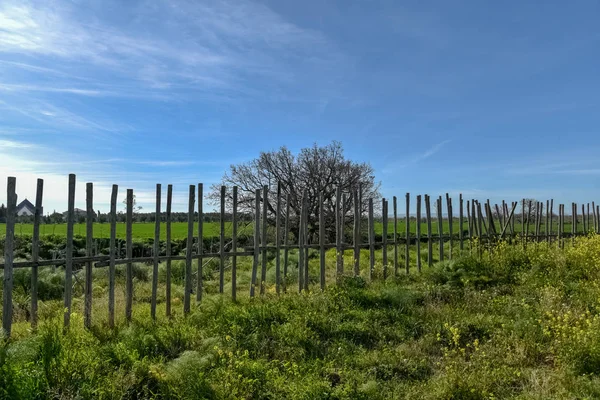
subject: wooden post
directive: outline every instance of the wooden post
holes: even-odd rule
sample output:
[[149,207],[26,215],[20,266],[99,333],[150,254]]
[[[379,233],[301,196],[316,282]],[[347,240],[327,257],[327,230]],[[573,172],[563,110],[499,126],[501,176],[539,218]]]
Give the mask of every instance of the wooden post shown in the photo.
[[305,290],[308,291],[309,287],[309,256],[308,251],[309,253],[308,242],[308,218],[310,210],[308,200],[308,195],[306,195],[305,206],[305,211],[303,221],[303,233],[304,237],[303,241],[304,245],[304,267],[303,271],[304,273],[304,277],[303,281]]
[[564,227],[563,224],[563,219],[562,215],[563,209],[563,204],[559,204],[559,208],[558,213],[559,211],[558,220],[558,232],[557,236],[558,240],[558,246],[561,247],[562,245],[562,235]]
[[338,281],[343,273],[342,236],[343,228],[341,225],[341,213],[340,209],[341,203],[341,188],[339,185],[336,189],[335,219],[336,227],[336,257],[337,261],[336,278]]
[[268,223],[267,219],[268,191],[268,186],[263,184],[262,202],[263,206],[262,211],[262,224],[261,243],[262,247],[261,264],[261,277],[260,294],[263,295],[265,294],[266,286],[267,260],[267,233]]
[[501,204],[502,206],[502,211],[500,215],[499,213],[499,219],[501,226],[502,227],[506,226],[505,225],[506,220],[508,216],[507,204],[506,203],[503,199]]
[[405,266],[406,274],[408,274],[410,270],[410,193],[406,193],[406,234],[405,239],[406,237],[405,250]]
[[467,215],[468,227],[468,235],[470,252],[472,252],[472,236],[473,238],[472,229],[472,220],[470,206],[471,206],[471,202],[467,199],[466,206]]
[[[93,257],[93,222],[95,214],[93,208],[93,183],[87,183],[86,186],[86,257]],[[84,325],[87,330],[92,326],[92,281],[93,275],[92,262],[89,260],[86,264],[86,269],[84,297]]]
[[574,234],[573,239],[578,233],[578,218],[577,209],[577,205],[578,204],[574,203],[573,217],[574,221],[573,223],[574,227]]
[[450,238],[449,243],[449,257],[450,261],[452,259],[453,247],[453,213],[452,200],[449,196],[446,203],[448,203],[447,208],[448,212],[449,228],[449,234]]
[[155,221],[155,227],[153,249],[154,257],[153,264],[152,287],[151,310],[151,315],[152,319],[156,319],[157,294],[158,290],[158,274],[159,266],[160,244],[160,231],[161,195],[162,191],[161,184],[156,184],[156,198]]
[[420,273],[422,268],[421,257],[421,195],[417,195],[416,200],[416,239],[417,261],[417,268]]
[[17,200],[16,189],[16,177],[8,177],[7,182],[7,198],[6,221],[6,229],[4,257],[3,304],[3,312],[2,327],[6,336],[10,337],[12,325],[12,316],[13,312],[12,305],[13,275],[14,247],[14,232],[16,217],[16,204]]
[[[346,211],[347,197],[345,193],[342,193],[342,201],[341,206],[340,223],[341,245],[341,259],[342,257],[341,270],[343,276],[344,270],[344,261],[343,263],[345,252],[345,215]],[[308,245],[307,241],[304,242]],[[307,228],[308,230],[308,225]]]
[[166,218],[166,254],[167,258],[166,265],[166,316],[169,317],[171,316],[171,261],[170,257],[172,252],[171,233],[171,219],[172,197],[172,186],[173,185],[169,184],[167,190]]
[[368,213],[369,235],[369,247],[370,257],[369,278],[371,281],[373,277],[373,273],[375,262],[375,251],[374,247],[375,235],[374,223],[373,208],[373,199],[369,197],[368,208]]
[[276,205],[275,228],[275,236],[276,256],[275,260],[276,284],[276,292],[279,296],[280,293],[281,279],[280,253],[281,249],[281,229],[280,225],[281,203],[281,182],[278,182],[277,187],[277,192],[276,194],[277,198]]
[[67,328],[70,323],[70,319],[72,300],[72,293],[73,249],[74,210],[76,178],[74,174],[69,174],[68,204],[67,227],[66,259],[65,264],[65,276],[64,319],[64,327]]
[[526,225],[525,243],[525,247],[527,243],[530,235],[529,236],[530,228],[530,222],[532,210],[532,202],[530,199],[528,202],[528,209]]
[[382,253],[383,275],[383,279],[386,280],[387,278],[387,237],[388,230],[387,221],[387,202],[385,198],[382,198]]
[[[359,200],[359,195],[357,189],[353,193],[354,215],[354,236],[353,240],[354,244],[354,276],[360,276],[360,243],[361,239],[360,224],[361,214]],[[396,229],[394,227],[394,234],[396,233]],[[323,199],[320,195],[320,201]]]
[[522,245],[524,245],[525,241],[525,199],[522,199],[522,211],[521,230],[521,237]]
[[[188,314],[190,312],[192,288],[192,266],[194,225],[195,191],[195,185],[190,185],[189,188],[188,215],[188,228],[187,235],[186,254],[184,300],[184,314]],[[221,263],[221,272],[223,266]],[[221,288],[221,294],[222,292],[222,286]]]
[[587,225],[586,223],[587,228],[586,231],[586,235],[591,230],[590,223],[590,205],[591,204],[587,203],[587,215],[586,220],[587,218]]
[[398,233],[397,226],[398,222],[397,213],[397,197],[393,195],[393,210],[394,226],[393,230],[394,236],[393,244],[394,248],[394,276],[398,276]]
[[[133,208],[133,189],[127,189],[126,204],[126,259],[131,260],[133,255],[132,238]],[[126,320],[131,322],[132,315],[133,293],[133,276],[132,263],[130,260],[126,266]]]
[[301,211],[298,220],[298,272],[298,289],[299,293],[303,290],[304,286],[304,281],[303,283],[304,276],[303,269],[305,264],[304,259],[305,252],[304,251],[304,225],[303,227],[305,208],[305,202],[307,194],[305,190],[301,200]]
[[[43,183],[43,179],[38,179],[37,182],[36,198],[32,244],[32,261],[36,263],[39,259],[39,240],[40,220],[42,216]],[[31,325],[34,332],[37,328],[38,318],[38,269],[37,265],[32,267],[31,283],[32,287],[31,298]]]
[[283,277],[283,288],[284,294],[286,291],[286,284],[288,261],[288,245],[289,231],[290,209],[290,197],[289,192],[286,196],[286,210],[284,226],[284,254]]
[[237,253],[238,219],[238,187],[234,185],[232,195],[233,199],[232,200],[232,247],[231,251],[232,253],[232,274],[231,278],[232,292],[232,300],[235,301],[237,300],[237,258],[236,251]]
[[484,226],[485,222],[483,218],[481,206],[481,205],[477,200],[477,218],[478,222],[477,227],[479,239],[478,248],[479,257],[481,260],[483,249],[483,238]]
[[433,251],[432,228],[431,207],[430,200],[430,196],[426,194],[425,197],[426,214],[427,224],[427,233],[428,255],[428,265],[430,268],[433,264]]
[[[251,280],[250,291],[250,297],[254,297],[256,284],[258,264],[260,251],[260,189],[256,189],[255,194],[255,207],[254,236],[254,241],[253,260]],[[287,231],[286,236],[287,238]],[[289,219],[289,213],[288,216]]]
[[225,259],[225,204],[226,186],[221,186],[220,191],[220,219],[219,252],[220,263],[219,268],[219,293],[224,293],[224,281]]
[[447,210],[447,214],[449,225],[449,241],[448,245],[449,253],[449,259],[452,259],[453,236],[452,223],[452,211],[451,200],[449,196],[449,192],[444,195],[446,196]]
[[[203,239],[203,183],[198,183],[197,187],[198,195],[197,207],[198,215],[198,245],[197,252],[198,256],[197,265],[197,280],[196,297],[196,301],[199,302],[202,300],[203,292],[203,256],[202,258],[204,244]],[[237,229],[237,226],[234,227]]]
[[596,210],[595,202],[593,200],[592,202],[592,210],[594,226],[594,232],[597,233],[598,233],[597,217]]
[[109,280],[108,287],[109,285],[108,302],[108,323],[110,328],[114,328],[115,324],[115,269],[116,247],[116,205],[118,193],[118,186],[113,184],[112,189],[110,207],[110,231],[109,254],[110,259],[109,262]]
[[321,290],[325,290],[325,281],[326,277],[325,270],[325,222],[323,202],[323,196],[322,191],[319,195],[319,231],[320,267],[320,284]]
[[463,221],[464,217],[463,212],[463,197],[461,192],[459,195],[459,248],[461,252],[464,250],[463,237],[464,233],[463,232]]
[[585,235],[587,232],[586,216],[585,211],[585,205],[583,204],[581,205],[582,215],[582,220],[583,234]]
[[551,199],[550,202],[550,206],[549,211],[550,215],[549,222],[549,232],[550,234],[549,239],[550,243],[552,241],[553,231],[553,199]]
[[443,261],[444,257],[444,253],[443,244],[444,244],[443,237],[443,229],[442,206],[442,199],[440,195],[437,200],[437,211],[438,223],[439,245],[439,261]]

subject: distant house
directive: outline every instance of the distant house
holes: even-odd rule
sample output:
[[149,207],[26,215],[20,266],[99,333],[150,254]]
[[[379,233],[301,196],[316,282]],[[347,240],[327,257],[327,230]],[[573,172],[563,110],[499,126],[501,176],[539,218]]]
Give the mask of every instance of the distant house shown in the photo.
[[[20,203],[18,204],[17,209],[17,215],[20,216],[31,216],[35,215],[35,207],[31,202],[26,199],[25,199]],[[40,215],[43,215],[43,207],[40,211]]]
[[[87,213],[87,211],[82,209],[76,208],[74,208],[74,214],[75,218],[82,217],[86,217]],[[68,215],[68,211],[66,211],[62,213],[65,219],[66,219]],[[95,213],[94,210],[93,213]]]

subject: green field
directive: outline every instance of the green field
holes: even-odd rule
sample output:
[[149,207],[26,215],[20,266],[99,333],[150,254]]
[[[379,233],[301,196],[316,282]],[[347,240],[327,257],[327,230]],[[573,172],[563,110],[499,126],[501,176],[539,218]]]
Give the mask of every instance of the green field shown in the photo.
[[[134,223],[132,227],[133,237],[139,239],[154,238],[154,223]],[[41,224],[40,229],[40,236],[53,235],[66,236],[66,224]],[[175,222],[172,226],[172,236],[174,240],[187,238],[187,223]],[[214,237],[219,236],[220,223],[216,222],[204,222],[203,227],[203,237]],[[110,224],[94,223],[94,238],[110,238]],[[27,223],[17,223],[14,232],[19,235],[31,235],[33,231],[33,224]],[[253,235],[253,223],[240,225],[239,235]],[[86,230],[86,224],[74,224],[74,235],[85,236]],[[117,223],[117,237],[125,239],[126,234],[126,227],[124,223]],[[397,231],[400,236],[405,236],[406,223],[399,219],[397,227]],[[383,231],[383,225],[379,220],[375,225],[375,232],[380,235]],[[225,227],[226,236],[231,236],[231,222],[226,222]],[[432,231],[434,235],[438,235],[438,222],[432,222]],[[446,219],[443,223],[443,230],[445,234],[449,233],[449,224]],[[423,237],[427,235],[427,224],[423,223],[421,227],[421,233]],[[453,221],[453,232],[458,235],[459,227],[458,221]],[[166,227],[164,222],[161,226],[161,238],[164,239],[166,234]],[[410,225],[411,234],[416,234],[416,224],[414,220]],[[393,220],[388,223],[388,234],[393,235]],[[571,233],[571,223],[565,223],[564,232]],[[0,237],[5,235],[5,224],[0,224]],[[515,231],[521,233],[521,224],[515,224]],[[578,231],[583,233],[583,225],[578,223]],[[465,219],[463,229],[467,232],[468,224]],[[530,223],[529,232],[534,233],[534,226]],[[545,232],[545,227],[542,223],[540,231]],[[557,230],[556,222],[553,226],[553,232]],[[197,233],[197,222],[194,227],[194,233]],[[498,223],[496,228],[499,233],[501,229]],[[367,226],[365,221],[363,227]]]
[[[269,255],[265,297],[247,298],[251,260],[241,257],[238,267],[238,302],[230,301],[230,266],[227,262],[225,295],[218,295],[217,263],[212,262],[205,267],[206,297],[187,317],[182,317],[183,262],[173,262],[173,318],[165,318],[165,265],[160,265],[158,322],[153,322],[149,316],[151,266],[135,265],[133,322],[124,322],[124,269],[119,268],[117,276],[117,328],[113,331],[106,327],[107,283],[106,269],[94,269],[93,329],[83,330],[83,274],[74,280],[74,304],[71,329],[62,333],[62,269],[40,268],[40,326],[38,334],[29,330],[28,315],[30,270],[16,269],[14,284],[15,322],[11,341],[0,342],[0,399],[139,399],[394,399],[600,399],[600,235],[568,241],[565,250],[543,243],[522,247],[502,244],[480,258],[468,254],[415,271],[414,247],[411,252],[412,271],[382,283],[381,252],[378,251],[373,283],[366,278],[368,251],[361,252],[361,278],[346,277],[341,284],[335,285],[335,251],[329,251],[326,256],[328,287],[323,293],[318,288],[318,257],[310,257],[311,292],[295,293],[296,253],[290,255],[289,294],[275,295],[273,254]],[[345,271],[351,270],[352,257],[346,257]]]

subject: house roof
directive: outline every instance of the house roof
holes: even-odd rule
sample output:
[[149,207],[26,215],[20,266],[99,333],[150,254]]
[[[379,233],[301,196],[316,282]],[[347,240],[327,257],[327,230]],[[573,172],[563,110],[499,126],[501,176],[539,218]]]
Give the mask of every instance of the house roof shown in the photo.
[[31,202],[26,199],[25,199],[20,203],[18,204],[17,209],[27,208],[33,212],[34,210],[35,212],[35,207]]

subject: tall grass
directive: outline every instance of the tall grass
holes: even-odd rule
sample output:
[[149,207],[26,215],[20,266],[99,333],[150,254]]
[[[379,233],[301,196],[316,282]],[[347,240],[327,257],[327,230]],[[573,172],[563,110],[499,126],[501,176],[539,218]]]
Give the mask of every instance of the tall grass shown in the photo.
[[[237,303],[211,289],[204,300],[187,318],[178,313],[172,318],[161,317],[155,322],[150,319],[148,305],[141,302],[149,289],[143,266],[138,267],[136,285],[137,300],[132,324],[121,320],[113,331],[105,328],[101,288],[94,304],[94,327],[84,331],[81,313],[75,312],[70,330],[62,332],[60,308],[44,317],[38,333],[27,332],[25,320],[18,322],[15,337],[0,346],[0,398],[36,399],[53,398],[99,398],[229,399],[272,398],[301,399],[500,399],[600,398],[600,236],[577,239],[574,244],[561,251],[555,244],[531,244],[526,248],[501,244],[479,258],[477,251],[414,273],[385,281],[368,282],[364,277],[347,277],[338,285],[330,285],[323,293],[315,288],[308,293],[268,294],[262,298],[239,297]],[[106,275],[98,270],[93,278],[100,289]],[[311,259],[311,276],[318,276],[318,259]],[[327,262],[333,272],[336,254],[329,251]],[[249,260],[244,260],[239,274],[248,274]],[[182,294],[180,283],[176,283],[176,297]],[[214,270],[208,267],[207,280]]]

